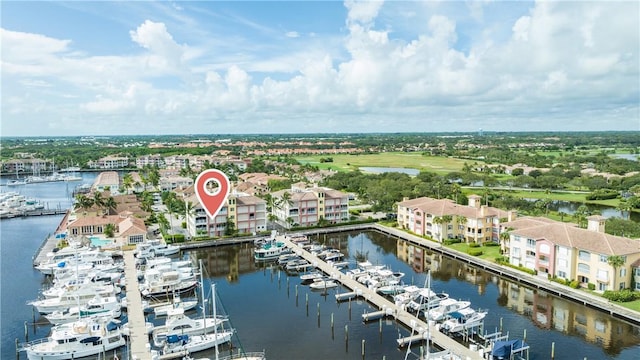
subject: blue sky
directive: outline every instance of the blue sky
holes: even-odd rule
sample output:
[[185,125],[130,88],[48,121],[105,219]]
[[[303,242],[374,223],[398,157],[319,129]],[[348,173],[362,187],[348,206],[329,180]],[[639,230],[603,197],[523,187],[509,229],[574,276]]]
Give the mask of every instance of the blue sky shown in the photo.
[[233,133],[435,132],[452,131],[509,131],[640,130],[640,11],[638,2],[570,1],[346,1],[117,1],[1,1],[1,136]]

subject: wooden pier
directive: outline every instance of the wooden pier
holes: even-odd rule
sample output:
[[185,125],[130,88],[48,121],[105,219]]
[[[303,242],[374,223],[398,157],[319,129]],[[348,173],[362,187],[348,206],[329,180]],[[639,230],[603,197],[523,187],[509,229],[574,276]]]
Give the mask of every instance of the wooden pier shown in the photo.
[[[401,308],[369,288],[344,274],[338,269],[322,260],[291,241],[285,236],[279,236],[277,240],[281,241],[295,252],[332,278],[346,287],[352,292],[359,294],[366,300],[382,311],[384,316],[389,315],[412,331],[412,336],[417,336],[416,340],[423,339],[429,338],[432,343],[441,348],[450,350],[464,359],[471,360],[484,358],[479,351],[474,351],[437,330],[434,324],[429,325],[414,315]],[[399,347],[409,343],[407,341],[400,339]]]
[[149,336],[147,332],[142,302],[142,297],[139,290],[139,286],[133,251],[129,250],[124,252],[126,288],[128,321],[129,327],[129,335],[130,345],[129,350],[131,359],[147,360],[151,360],[151,354],[149,340]]

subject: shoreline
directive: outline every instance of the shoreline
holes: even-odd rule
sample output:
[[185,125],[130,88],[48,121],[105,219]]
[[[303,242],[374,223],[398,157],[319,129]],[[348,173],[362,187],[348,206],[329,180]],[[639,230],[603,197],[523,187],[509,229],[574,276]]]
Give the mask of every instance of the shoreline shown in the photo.
[[[508,267],[504,267],[443,246],[439,243],[433,242],[391,227],[384,226],[376,223],[359,224],[316,229],[286,232],[285,235],[298,234],[314,235],[341,232],[373,230],[397,238],[442,254],[497,275],[524,286],[549,293],[553,295],[597,310],[635,326],[640,326],[640,313],[611,302],[599,296],[553,282],[548,279],[531,275]],[[253,242],[257,239],[263,238],[265,236],[251,236],[218,240],[213,240],[175,244],[183,250],[199,249],[220,246],[232,245]],[[56,241],[55,234],[45,238],[42,244],[34,256],[34,263],[42,254],[42,250],[54,247]],[[62,219],[60,227],[66,218],[66,216]]]

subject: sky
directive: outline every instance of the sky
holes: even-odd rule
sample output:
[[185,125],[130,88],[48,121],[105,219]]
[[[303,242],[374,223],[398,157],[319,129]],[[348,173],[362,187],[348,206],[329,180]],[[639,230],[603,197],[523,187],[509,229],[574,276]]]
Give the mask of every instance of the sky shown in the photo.
[[640,1],[617,1],[387,1],[4,1],[1,5],[1,109],[0,136],[311,133],[529,131],[640,131]]

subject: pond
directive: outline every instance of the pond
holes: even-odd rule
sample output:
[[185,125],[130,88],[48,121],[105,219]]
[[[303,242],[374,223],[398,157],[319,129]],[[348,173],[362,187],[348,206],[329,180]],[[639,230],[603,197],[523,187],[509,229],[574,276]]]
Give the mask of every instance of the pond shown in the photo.
[[359,170],[363,171],[363,172],[380,174],[381,173],[395,172],[407,174],[411,176],[417,176],[420,172],[419,170],[410,168],[383,167],[359,167]]

